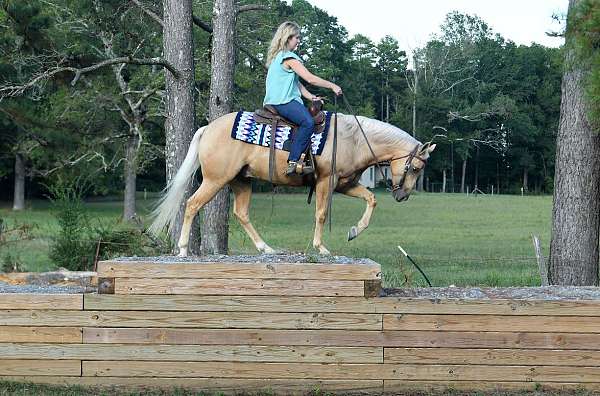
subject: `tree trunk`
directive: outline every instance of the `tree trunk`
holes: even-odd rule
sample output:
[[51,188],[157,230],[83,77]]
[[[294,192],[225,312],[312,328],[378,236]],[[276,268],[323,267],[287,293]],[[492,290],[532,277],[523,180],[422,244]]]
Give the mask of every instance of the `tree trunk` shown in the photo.
[[499,194],[500,194],[500,175],[499,166],[499,162],[497,159],[496,166],[496,193]]
[[[236,14],[234,0],[215,0],[213,10],[213,34],[211,68],[211,81],[209,111],[209,120],[211,121],[232,111],[233,83],[235,59],[234,42]],[[228,250],[228,229],[230,188],[225,186],[205,207],[202,229],[201,250],[203,254],[226,254]]]
[[[169,62],[182,74],[177,80],[171,73],[165,70],[166,100],[166,119],[165,124],[166,146],[166,168],[167,182],[171,181],[185,158],[187,151],[195,130],[194,78],[193,39],[192,30],[192,0],[163,0],[164,16],[163,39],[164,58]],[[184,205],[182,205],[176,218],[175,225],[170,231],[171,239],[176,246],[180,233],[183,220]],[[191,252],[198,251],[198,245],[194,236],[194,231],[196,227],[192,227],[192,233],[189,247]],[[186,198],[194,191],[196,186],[192,182],[186,193]]]
[[130,135],[127,142],[126,155],[124,169],[125,189],[124,194],[124,198],[123,221],[131,221],[135,218],[136,212],[136,181],[138,165],[137,157],[139,140],[139,135],[136,133]]
[[474,189],[478,189],[478,185],[479,169],[479,163],[480,155],[479,148],[477,145],[476,149],[475,162],[475,172],[474,185]]
[[446,191],[446,183],[447,181],[446,170],[444,167],[443,172],[442,190],[443,193],[447,192]]
[[25,206],[25,162],[22,154],[18,153],[15,156],[15,167],[14,186],[13,209],[16,211],[23,210]]
[[523,172],[523,190],[524,192],[528,192],[528,168],[526,167],[524,167]]
[[461,183],[460,192],[463,193],[465,192],[465,181],[466,175],[467,159],[463,159],[462,165],[461,178]]
[[[549,278],[552,284],[567,285],[598,285],[599,236],[600,220],[600,134],[590,126],[587,114],[588,106],[585,102],[584,93],[584,79],[589,72],[576,59],[576,55],[573,49],[571,33],[573,26],[567,26],[566,40],[565,67],[562,84],[562,98],[557,142],[552,234],[551,238]],[[570,0],[568,13],[572,13],[579,0]]]

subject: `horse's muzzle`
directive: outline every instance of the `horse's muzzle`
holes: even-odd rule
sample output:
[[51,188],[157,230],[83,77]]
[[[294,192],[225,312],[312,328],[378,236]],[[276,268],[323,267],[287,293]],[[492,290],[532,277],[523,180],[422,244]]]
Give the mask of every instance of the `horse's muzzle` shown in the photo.
[[392,192],[393,196],[397,202],[402,202],[408,200],[410,194],[405,192],[403,189],[400,188]]

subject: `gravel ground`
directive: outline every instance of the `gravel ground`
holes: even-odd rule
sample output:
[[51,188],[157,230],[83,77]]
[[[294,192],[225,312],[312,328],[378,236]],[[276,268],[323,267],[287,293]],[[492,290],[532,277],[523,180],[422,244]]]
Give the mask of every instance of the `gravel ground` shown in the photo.
[[263,254],[261,255],[216,255],[180,257],[176,256],[140,257],[120,257],[109,261],[151,261],[162,262],[166,264],[173,263],[177,263],[214,262],[225,262],[254,263],[316,263],[341,264],[370,264],[375,263],[371,260],[366,258],[351,258],[343,256],[310,255],[298,254]]
[[390,297],[405,297],[435,299],[476,299],[480,300],[503,299],[530,300],[600,300],[600,288],[596,287],[550,286],[545,286],[543,287],[513,287],[493,288],[471,287],[467,288],[461,287],[410,288],[394,289],[383,289],[381,296]]
[[0,282],[0,294],[5,293],[28,293],[61,294],[67,294],[90,293],[95,292],[96,288],[91,287],[71,286],[36,285],[35,284],[27,285],[11,285],[4,282]]

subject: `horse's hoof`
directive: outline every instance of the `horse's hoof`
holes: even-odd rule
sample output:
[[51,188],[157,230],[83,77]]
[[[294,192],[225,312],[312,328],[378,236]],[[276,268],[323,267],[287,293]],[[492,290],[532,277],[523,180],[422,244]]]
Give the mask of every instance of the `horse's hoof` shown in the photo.
[[357,237],[358,235],[358,230],[356,226],[352,226],[350,230],[348,232],[348,241],[350,241]]
[[276,254],[277,252],[276,250],[268,246],[266,246],[263,251],[263,253],[268,254]]
[[324,255],[331,255],[330,251],[324,247],[320,247],[319,250],[319,254]]
[[258,251],[259,250],[261,253],[268,254],[275,254],[277,253],[275,249],[271,248],[271,247],[264,243],[260,243],[260,244],[256,246]]

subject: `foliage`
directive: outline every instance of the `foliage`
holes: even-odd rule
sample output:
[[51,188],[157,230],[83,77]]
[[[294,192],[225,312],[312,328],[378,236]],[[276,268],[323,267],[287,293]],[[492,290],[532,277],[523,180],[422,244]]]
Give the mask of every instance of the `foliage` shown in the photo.
[[[237,51],[234,90],[234,109],[256,109],[263,103],[265,71],[255,60],[263,60],[275,27],[284,20],[294,20],[302,26],[302,39],[299,52],[309,69],[323,78],[335,79],[358,114],[385,120],[415,135],[420,141],[435,140],[439,145],[428,166],[424,185],[460,177],[461,164],[466,165],[463,183],[508,192],[520,191],[521,187],[541,193],[551,193],[555,145],[554,136],[558,123],[562,51],[537,45],[517,45],[495,33],[483,19],[458,12],[449,13],[435,36],[414,52],[411,60],[395,39],[387,36],[376,42],[362,35],[351,36],[335,17],[305,0],[258,0],[239,3],[267,5],[267,10],[239,13],[236,28]],[[156,90],[139,115],[141,143],[136,158],[139,189],[160,190],[164,185],[164,134],[163,71],[159,66],[127,65],[120,71],[129,93],[124,95],[114,67],[106,67],[83,77],[72,87],[72,73],[59,74],[22,97],[3,99],[0,115],[0,188],[8,199],[16,152],[26,157],[29,180],[28,190],[39,196],[37,185],[46,182],[56,170],[73,164],[97,176],[89,195],[104,195],[122,191],[125,149],[131,135],[131,121],[138,117],[130,112],[128,102],[135,102],[143,90]],[[0,23],[8,28],[0,30],[0,72],[10,82],[21,82],[55,64],[85,67],[106,59],[112,54],[154,57],[162,54],[162,28],[135,4],[125,0],[70,0],[62,2],[1,0]],[[208,107],[210,72],[210,33],[195,27],[195,84],[199,125],[204,124]],[[597,54],[598,1],[584,0],[579,27],[582,54]],[[600,84],[600,66],[593,64],[589,87],[592,109],[600,108],[594,88]],[[212,2],[197,0],[193,2],[194,15],[208,23],[212,14]],[[143,5],[162,18],[161,5],[144,0]],[[328,91],[310,86],[312,92],[331,97]],[[590,62],[599,62],[597,57],[589,55]],[[348,112],[340,102],[338,110]],[[413,105],[416,118],[413,132]],[[331,99],[325,107],[332,110]]]
[[85,191],[85,187],[81,187],[75,183],[60,179],[48,188],[52,196],[52,200],[54,207],[54,214],[58,222],[59,230],[50,247],[49,257],[59,266],[75,271],[91,270],[94,258],[92,247],[92,238],[89,231],[89,219],[85,211],[82,197]]
[[572,37],[572,42],[577,54],[578,62],[582,63],[589,73],[586,77],[585,89],[589,107],[590,120],[599,132],[600,130],[600,2],[597,0],[581,0],[569,16],[569,20],[567,24],[567,35]]

